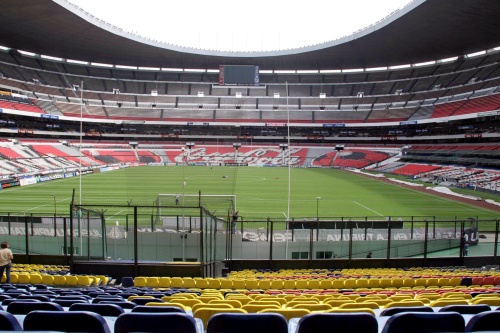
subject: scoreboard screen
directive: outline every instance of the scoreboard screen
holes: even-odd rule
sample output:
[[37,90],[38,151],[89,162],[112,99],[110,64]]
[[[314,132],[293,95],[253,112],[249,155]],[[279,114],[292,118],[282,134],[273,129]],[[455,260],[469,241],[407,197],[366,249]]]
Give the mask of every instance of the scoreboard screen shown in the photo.
[[219,85],[248,85],[259,86],[259,66],[255,65],[219,65]]

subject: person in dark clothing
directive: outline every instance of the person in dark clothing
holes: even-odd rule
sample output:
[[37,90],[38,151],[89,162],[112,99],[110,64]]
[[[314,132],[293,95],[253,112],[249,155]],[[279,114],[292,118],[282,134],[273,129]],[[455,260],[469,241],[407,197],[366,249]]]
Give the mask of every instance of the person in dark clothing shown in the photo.
[[236,231],[236,224],[239,217],[239,211],[235,211],[232,216],[232,233],[234,234]]
[[371,251],[367,254],[366,258],[372,258],[372,252]]

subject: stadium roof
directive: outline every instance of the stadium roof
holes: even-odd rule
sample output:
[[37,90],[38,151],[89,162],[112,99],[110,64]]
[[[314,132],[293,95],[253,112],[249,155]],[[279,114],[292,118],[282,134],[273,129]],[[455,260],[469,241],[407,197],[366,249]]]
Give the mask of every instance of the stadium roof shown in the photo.
[[419,63],[464,55],[500,46],[500,19],[500,2],[488,0],[416,0],[401,10],[374,25],[341,39],[311,46],[286,50],[258,52],[233,52],[206,50],[178,46],[143,38],[124,31],[96,18],[64,0],[23,0],[9,1],[5,0],[1,2],[0,21],[0,45],[6,47],[59,58],[98,63],[139,67],[164,68],[216,69],[223,64],[246,64],[259,65],[262,70],[303,70],[371,68]]

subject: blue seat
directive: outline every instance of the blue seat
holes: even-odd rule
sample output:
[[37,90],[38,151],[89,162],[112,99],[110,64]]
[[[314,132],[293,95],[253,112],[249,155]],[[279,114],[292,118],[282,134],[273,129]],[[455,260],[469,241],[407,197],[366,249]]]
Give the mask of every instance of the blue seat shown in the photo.
[[74,304],[79,303],[89,304],[86,300],[68,299],[59,299],[57,298],[52,301],[52,302],[60,305],[63,307],[69,307]]
[[491,311],[491,307],[489,305],[483,304],[480,304],[476,305],[449,305],[441,308],[438,312],[457,312],[461,314],[477,314],[482,312]]
[[145,305],[150,302],[157,302],[164,303],[164,301],[162,299],[158,298],[135,298],[130,301],[134,303],[137,305]]
[[121,281],[121,285],[124,287],[133,287],[134,285],[134,281],[132,277],[123,277]]
[[49,296],[45,295],[39,295],[41,294],[35,295],[24,295],[22,294],[17,297],[17,300],[23,300],[32,299],[39,300],[43,302],[50,302],[51,298]]
[[378,323],[375,316],[369,313],[314,313],[303,316],[298,322],[296,330],[296,333],[318,333],[341,332],[353,332],[374,333],[378,333]]
[[70,306],[69,311],[88,311],[93,312],[99,314],[103,316],[117,317],[125,312],[121,307],[115,304],[102,304],[96,303],[98,304],[84,303],[76,303]]
[[131,312],[153,313],[176,313],[174,312],[181,313],[186,313],[185,310],[179,307],[175,306],[141,306],[139,305],[132,308]]
[[35,302],[17,301],[9,304],[7,308],[7,312],[17,315],[25,315],[31,312],[36,310],[53,311],[64,311],[61,305],[51,302]]
[[114,304],[119,306],[123,308],[124,309],[132,309],[136,307],[137,306],[135,303],[127,301],[116,301],[104,300],[102,301],[101,301],[97,304]]
[[137,312],[133,313],[126,313],[121,315],[115,320],[114,333],[127,333],[134,332],[157,333],[176,333],[180,332],[185,333],[197,333],[195,320],[192,316],[181,313],[142,313]]
[[389,308],[385,309],[380,312],[380,316],[391,316],[398,313],[407,312],[433,312],[435,311],[431,308],[433,307],[425,306],[416,306],[412,307],[399,307]]
[[[219,313],[214,315],[208,320],[206,333],[224,333],[228,332],[249,333],[288,333],[288,325],[284,316],[276,313],[247,313]],[[328,327],[328,332],[332,331],[332,327]]]
[[0,330],[5,331],[21,331],[23,330],[20,324],[13,314],[7,312],[1,311],[0,312]]
[[94,298],[92,301],[92,303],[99,303],[103,301],[114,301],[118,302],[123,301],[125,300],[123,298],[118,296],[108,297],[99,297],[101,296]]
[[405,312],[392,315],[387,321],[382,329],[381,333],[422,333],[445,332],[463,332],[465,328],[465,320],[459,313],[453,312],[435,312],[431,313],[421,312]]
[[[10,298],[2,301],[2,305],[7,306],[14,302],[17,302],[20,301],[16,298]],[[37,302],[41,302],[40,300],[30,299],[25,299],[27,300],[23,300],[23,302],[33,302],[33,303]]]
[[475,315],[470,319],[465,328],[465,332],[484,331],[500,331],[500,311],[490,311],[488,312],[482,312]]
[[84,311],[32,311],[24,318],[24,331],[50,331],[73,332],[100,333],[111,333],[109,328],[104,318],[100,315],[95,313]]

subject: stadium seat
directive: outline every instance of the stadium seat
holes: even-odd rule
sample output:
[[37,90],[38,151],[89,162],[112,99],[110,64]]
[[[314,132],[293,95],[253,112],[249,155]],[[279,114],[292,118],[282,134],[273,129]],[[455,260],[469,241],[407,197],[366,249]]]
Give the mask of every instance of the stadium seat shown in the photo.
[[489,311],[487,312],[482,312],[474,315],[468,322],[465,328],[465,332],[484,331],[500,331],[500,311]]
[[434,311],[431,307],[427,306],[418,306],[414,307],[396,307],[384,309],[380,312],[379,316],[391,316],[398,313],[407,312],[434,312]]
[[154,313],[186,313],[186,312],[183,308],[175,306],[151,306],[147,305],[149,306],[136,306],[132,308],[131,312]]
[[258,314],[256,313],[218,313],[220,314],[215,314],[209,319],[207,327],[206,333],[225,333],[234,331],[240,333],[288,333],[288,328],[286,319],[281,315],[273,313]]
[[465,321],[461,314],[450,312],[435,313],[419,312],[404,312],[400,313],[396,313],[389,317],[382,329],[381,333],[399,333],[403,332],[410,333],[453,332],[463,332],[465,328]]
[[134,281],[132,277],[123,277],[121,281],[122,288],[123,287],[127,288],[129,287],[133,287],[134,285]]
[[26,315],[23,323],[25,331],[50,331],[73,332],[102,333],[110,333],[110,330],[104,318],[100,315],[95,313],[84,311],[40,311],[32,311]]
[[378,323],[376,318],[374,315],[366,313],[315,313],[311,314],[307,314],[299,319],[295,333],[319,333],[342,332],[353,332],[374,333],[378,333]]
[[22,327],[21,326],[16,317],[12,314],[8,312],[2,311],[0,311],[0,330],[3,331],[23,331]]
[[126,311],[118,305],[114,304],[101,304],[81,303],[77,303],[70,306],[69,311],[88,311],[99,314],[102,316],[117,317]]
[[477,314],[482,312],[491,311],[491,307],[487,305],[483,304],[479,305],[451,305],[445,306],[438,310],[438,312],[457,312],[461,314]]
[[7,308],[7,312],[17,315],[25,315],[35,310],[54,311],[64,311],[63,307],[57,303],[51,302],[34,302],[16,301],[9,304]]
[[188,333],[197,333],[197,326],[194,318],[191,316],[184,313],[154,313],[133,312],[120,315],[115,322],[114,333],[127,333],[136,332],[159,333],[177,332]]

